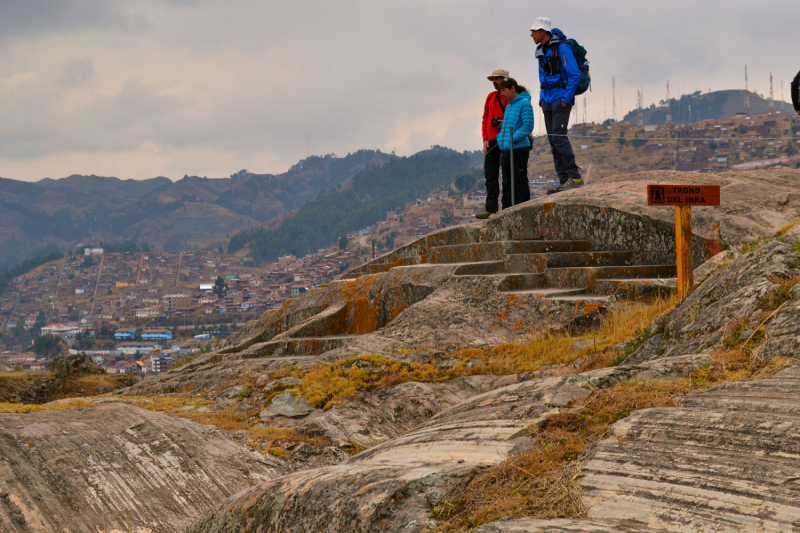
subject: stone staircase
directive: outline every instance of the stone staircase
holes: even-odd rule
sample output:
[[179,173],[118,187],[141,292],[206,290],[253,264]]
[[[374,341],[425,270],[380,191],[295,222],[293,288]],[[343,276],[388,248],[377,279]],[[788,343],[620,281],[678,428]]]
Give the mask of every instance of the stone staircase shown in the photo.
[[427,254],[405,259],[401,265],[391,261],[370,263],[368,273],[386,272],[394,268],[421,267],[434,268],[440,265],[455,266],[454,277],[488,277],[498,279],[497,290],[512,295],[538,298],[549,301],[581,301],[590,298],[597,301],[607,301],[612,297],[646,294],[655,291],[670,290],[675,286],[676,266],[672,264],[637,264],[635,250],[611,251],[593,250],[590,240],[530,240],[433,245]]
[[[341,279],[285,303],[283,307],[264,316],[252,330],[245,330],[233,339],[234,344],[219,353],[240,358],[319,356],[326,354],[391,353],[414,351],[412,344],[444,346],[446,350],[513,341],[534,330],[590,325],[617,300],[673,291],[676,285],[674,227],[653,219],[598,206],[545,204],[515,207],[482,224],[447,228],[428,235],[344,274]],[[695,265],[702,264],[707,240],[694,236]],[[459,331],[450,326],[459,320],[472,331]]]

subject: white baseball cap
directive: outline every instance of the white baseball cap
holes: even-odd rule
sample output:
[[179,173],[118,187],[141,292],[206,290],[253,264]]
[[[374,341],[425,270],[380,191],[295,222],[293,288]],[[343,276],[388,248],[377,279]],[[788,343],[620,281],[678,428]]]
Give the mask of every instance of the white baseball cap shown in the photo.
[[531,31],[543,29],[549,33],[552,33],[552,23],[550,19],[545,17],[539,17],[535,19],[535,20],[530,30]]

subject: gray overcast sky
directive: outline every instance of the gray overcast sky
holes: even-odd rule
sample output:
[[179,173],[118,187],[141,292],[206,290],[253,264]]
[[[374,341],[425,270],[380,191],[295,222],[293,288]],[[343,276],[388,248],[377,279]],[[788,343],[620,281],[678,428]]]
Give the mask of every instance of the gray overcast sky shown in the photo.
[[[668,78],[674,95],[698,90],[743,88],[743,65],[749,64],[751,89],[767,95],[771,70],[775,78],[775,97],[780,99],[782,79],[787,101],[790,81],[800,67],[800,2],[789,0],[671,0],[564,0],[557,2],[454,0],[298,0],[291,2],[264,0],[207,1],[203,0],[0,0],[0,176],[31,181],[80,173],[142,179],[162,175],[176,180],[187,174],[221,178],[242,168],[261,173],[278,173],[308,154],[345,153],[362,148],[377,148],[404,156],[438,143],[461,150],[479,148],[482,103],[491,86],[484,76],[500,65],[535,93],[539,87],[529,28],[535,16],[548,16],[570,37],[576,38],[589,50],[594,90],[587,94],[588,120],[601,120],[612,113],[611,78],[617,76],[617,116],[634,107],[637,87],[643,84],[645,105],[664,99]],[[537,112],[536,133],[542,120]]]

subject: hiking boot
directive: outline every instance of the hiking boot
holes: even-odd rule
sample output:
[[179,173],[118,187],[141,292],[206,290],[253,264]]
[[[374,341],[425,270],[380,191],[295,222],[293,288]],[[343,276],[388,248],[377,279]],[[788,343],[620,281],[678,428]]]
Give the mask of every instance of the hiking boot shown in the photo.
[[549,195],[574,189],[581,187],[584,185],[582,178],[575,179],[570,179],[565,183],[560,185],[554,189],[546,192]]
[[476,219],[484,220],[489,218],[492,215],[496,213],[490,212],[490,211],[486,211],[475,216]]

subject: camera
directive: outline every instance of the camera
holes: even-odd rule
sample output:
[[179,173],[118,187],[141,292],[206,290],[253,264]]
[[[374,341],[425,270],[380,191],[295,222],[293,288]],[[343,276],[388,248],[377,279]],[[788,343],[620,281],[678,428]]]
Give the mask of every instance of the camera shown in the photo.
[[491,120],[491,125],[493,128],[497,128],[501,126],[502,124],[503,118],[499,117],[493,117]]

